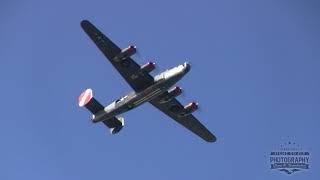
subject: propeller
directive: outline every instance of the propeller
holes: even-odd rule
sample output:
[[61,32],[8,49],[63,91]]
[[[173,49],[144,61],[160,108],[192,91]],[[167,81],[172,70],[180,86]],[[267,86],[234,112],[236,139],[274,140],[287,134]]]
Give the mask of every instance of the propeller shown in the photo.
[[152,61],[154,64],[155,68],[152,72],[156,75],[160,73],[160,69],[157,63],[153,61]]
[[201,113],[202,111],[203,110],[201,105],[197,102],[196,101],[197,106],[197,110],[196,110],[192,113],[197,113],[195,112]]
[[[145,62],[153,62],[155,67],[155,68],[152,72],[156,75],[160,73],[160,70],[157,63],[153,60],[149,60]],[[136,57],[141,58],[142,57],[141,54],[142,54],[140,50],[137,48],[136,49],[135,56],[138,56]]]
[[196,68],[197,68],[197,64],[196,66],[197,63],[193,63],[193,61],[189,61],[188,60],[184,61],[186,62],[190,65],[191,69]]
[[140,58],[141,57],[141,53],[139,49],[137,48],[136,47],[136,51],[135,55]]
[[196,112],[202,113],[203,111],[203,110],[202,106],[198,103],[198,108]]
[[182,86],[178,86],[181,88],[182,92],[180,95],[180,96],[184,98],[187,97],[187,92],[182,88],[180,87]]

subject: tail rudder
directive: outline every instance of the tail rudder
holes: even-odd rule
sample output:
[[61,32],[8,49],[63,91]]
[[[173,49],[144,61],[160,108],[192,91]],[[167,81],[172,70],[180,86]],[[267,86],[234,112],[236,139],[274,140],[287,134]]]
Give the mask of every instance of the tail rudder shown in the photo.
[[93,114],[95,114],[100,111],[104,109],[103,105],[100,104],[93,96],[92,90],[91,89],[87,89],[81,93],[78,100],[79,100],[79,106],[81,107],[85,107]]
[[[81,93],[78,100],[80,101],[78,102],[80,107],[86,107],[93,115],[92,120],[94,120],[96,114],[100,111],[104,109],[104,108],[93,96],[92,90],[91,89],[87,89]],[[112,117],[114,118],[107,119],[102,121],[106,126],[110,128],[111,135],[112,134],[116,134],[123,128],[124,124],[124,118],[122,117]]]

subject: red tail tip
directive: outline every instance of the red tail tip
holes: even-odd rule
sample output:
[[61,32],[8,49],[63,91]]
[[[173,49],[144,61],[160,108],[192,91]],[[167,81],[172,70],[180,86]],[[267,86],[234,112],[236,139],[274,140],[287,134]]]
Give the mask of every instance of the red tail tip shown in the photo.
[[81,93],[81,96],[80,94],[78,101],[79,99],[79,106],[82,107],[89,103],[89,102],[93,96],[92,90],[90,89],[86,89],[85,91]]

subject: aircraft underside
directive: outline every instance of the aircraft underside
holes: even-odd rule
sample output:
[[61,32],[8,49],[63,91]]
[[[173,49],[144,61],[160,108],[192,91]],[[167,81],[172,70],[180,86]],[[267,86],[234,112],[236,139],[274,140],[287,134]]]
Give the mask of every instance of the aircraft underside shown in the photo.
[[110,128],[110,132],[114,134],[118,133],[124,126],[124,121],[123,117],[118,117],[118,115],[122,114],[139,106],[144,103],[148,102],[180,124],[208,142],[212,142],[216,141],[216,137],[191,114],[198,109],[198,103],[192,102],[184,106],[175,98],[183,92],[180,87],[169,88],[178,82],[182,77],[188,73],[190,69],[190,65],[186,63],[180,65],[165,71],[153,77],[149,73],[155,69],[155,63],[149,62],[141,66],[136,63],[131,57],[132,55],[136,53],[136,46],[131,45],[127,48],[121,49],[116,45],[93,25],[89,21],[85,20],[81,22],[81,26],[87,34],[104,55],[118,71],[123,78],[127,81],[134,91],[121,98],[118,99],[105,107],[98,102],[93,96],[92,90],[90,89],[85,90],[79,97],[79,107],[85,106],[92,114],[92,123],[103,122],[106,126]]

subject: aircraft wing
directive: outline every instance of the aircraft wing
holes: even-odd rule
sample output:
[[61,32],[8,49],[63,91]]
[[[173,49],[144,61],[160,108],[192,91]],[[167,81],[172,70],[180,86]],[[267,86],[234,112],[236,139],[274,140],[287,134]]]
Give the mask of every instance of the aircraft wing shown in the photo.
[[130,57],[126,58],[126,64],[124,65],[122,61],[115,61],[114,59],[121,51],[121,49],[108,38],[92,24],[87,20],[84,20],[81,22],[81,26],[83,29],[102,52],[123,77],[135,91],[140,91],[149,86],[153,83],[154,79],[153,78],[149,73],[142,71],[140,71],[141,67],[131,58]]
[[216,141],[216,137],[203,125],[191,114],[184,116],[178,115],[177,113],[173,113],[170,109],[171,107],[175,106],[182,110],[184,107],[176,98],[164,103],[160,103],[160,98],[158,97],[149,102],[157,108],[183,126],[191,131],[206,141],[210,142],[214,142]]

